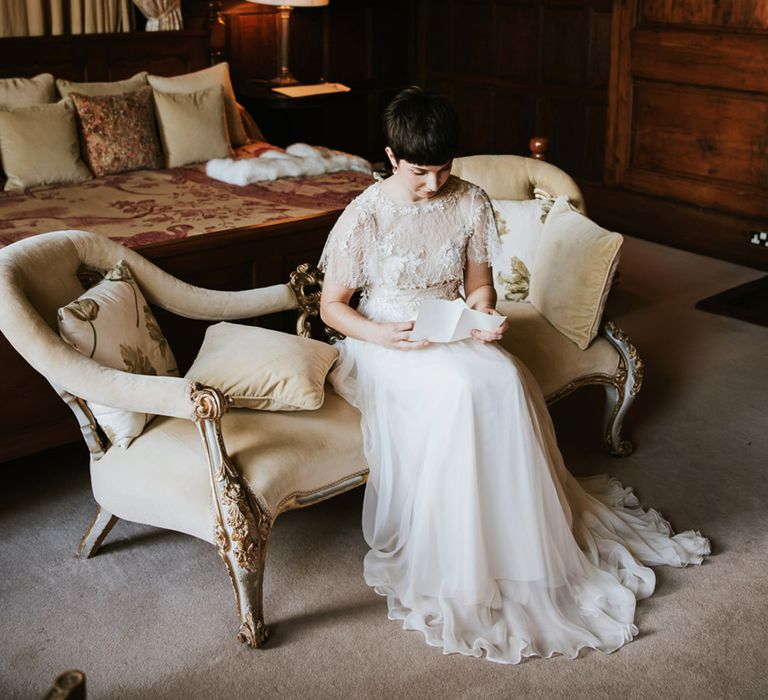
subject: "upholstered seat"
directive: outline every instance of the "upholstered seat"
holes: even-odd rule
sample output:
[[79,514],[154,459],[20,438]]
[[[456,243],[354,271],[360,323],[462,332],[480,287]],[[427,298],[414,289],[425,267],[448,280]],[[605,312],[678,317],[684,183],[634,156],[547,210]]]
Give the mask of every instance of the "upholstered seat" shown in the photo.
[[[222,417],[221,426],[228,454],[238,468],[242,481],[263,512],[271,520],[287,509],[314,500],[325,491],[343,484],[348,488],[363,483],[366,469],[358,411],[327,387],[324,405],[316,411],[274,412],[232,409]],[[161,416],[152,421],[141,436],[135,439],[128,450],[111,449],[100,459],[91,463],[91,475],[94,497],[103,508],[128,520],[183,532],[214,543],[215,524],[210,481],[204,448],[193,421]]]
[[596,375],[613,378],[619,369],[620,357],[615,348],[605,337],[597,337],[586,350],[581,350],[570,340],[556,329],[528,302],[500,302],[497,306],[498,310],[509,318],[509,327],[501,343],[503,347],[523,361],[537,380],[547,400],[552,401],[576,379]]

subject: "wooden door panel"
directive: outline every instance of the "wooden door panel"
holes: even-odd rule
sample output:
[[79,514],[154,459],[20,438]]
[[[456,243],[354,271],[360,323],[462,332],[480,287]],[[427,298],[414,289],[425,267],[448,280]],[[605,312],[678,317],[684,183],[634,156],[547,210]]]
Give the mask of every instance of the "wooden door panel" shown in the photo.
[[672,177],[685,176],[712,178],[727,186],[729,182],[758,188],[768,182],[768,96],[756,98],[752,95],[693,87],[681,87],[635,80],[633,123],[633,138],[630,166],[664,173]]
[[640,18],[643,23],[682,24],[693,26],[713,26],[752,29],[768,29],[768,5],[762,0],[720,0],[713,2],[702,2],[702,0],[645,0],[641,6]]
[[[720,0],[735,12],[726,19],[708,3],[679,0],[616,0],[614,6],[606,172],[609,183],[647,194],[750,217],[768,217],[768,42],[764,30],[748,30],[763,21],[759,13],[747,22],[744,8],[755,3]],[[740,21],[738,33],[730,28]]]
[[637,29],[632,36],[632,73],[635,78],[647,78],[662,82],[670,82],[716,88],[768,92],[768,37],[763,35],[710,33],[679,30],[665,30]]

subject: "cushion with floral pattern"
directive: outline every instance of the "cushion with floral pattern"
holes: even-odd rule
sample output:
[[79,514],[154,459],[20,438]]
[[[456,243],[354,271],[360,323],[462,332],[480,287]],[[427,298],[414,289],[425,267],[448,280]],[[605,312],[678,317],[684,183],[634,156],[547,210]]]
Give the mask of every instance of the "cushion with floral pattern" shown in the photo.
[[87,95],[74,92],[69,95],[77,110],[82,146],[86,161],[95,175],[99,176],[141,169],[154,169],[162,167],[163,160],[156,129],[152,90],[149,86],[130,92],[113,95]]
[[[106,366],[136,374],[178,376],[175,358],[151,310],[125,262],[121,260],[97,283],[75,300],[58,310],[58,324],[60,336],[82,354]],[[153,416],[87,402],[94,417],[112,444],[125,449],[140,435]]]

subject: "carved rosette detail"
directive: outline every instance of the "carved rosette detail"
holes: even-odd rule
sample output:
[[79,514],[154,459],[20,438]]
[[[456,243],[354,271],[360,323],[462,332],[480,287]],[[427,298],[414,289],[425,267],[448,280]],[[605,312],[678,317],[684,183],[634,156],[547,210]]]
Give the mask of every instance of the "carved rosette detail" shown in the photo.
[[255,620],[252,609],[249,607],[246,613],[245,619],[240,628],[238,635],[238,639],[252,648],[259,648],[264,644],[269,635],[269,628],[265,625],[261,619]]
[[194,416],[196,420],[208,420],[215,421],[221,418],[227,411],[229,406],[227,398],[219,391],[215,388],[204,386],[198,383],[192,383],[191,388],[190,397],[193,403]]
[[259,568],[259,557],[258,550],[254,543],[255,528],[250,515],[251,510],[240,485],[228,479],[223,488],[220,501],[225,510],[225,515],[232,542],[232,553],[239,567],[251,573],[258,572]]

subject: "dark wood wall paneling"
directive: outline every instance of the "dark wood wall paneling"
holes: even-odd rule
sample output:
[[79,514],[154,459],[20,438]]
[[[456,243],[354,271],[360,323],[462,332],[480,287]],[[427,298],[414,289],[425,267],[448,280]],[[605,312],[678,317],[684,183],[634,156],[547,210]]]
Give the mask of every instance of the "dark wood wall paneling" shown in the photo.
[[[385,105],[400,88],[413,82],[415,73],[414,53],[416,18],[416,0],[332,0],[329,6],[321,8],[295,8],[292,14],[290,69],[303,84],[324,80],[343,83],[353,88],[352,93],[340,100],[327,101],[323,129],[307,137],[322,134],[323,145],[358,152],[371,159],[382,160],[384,143],[381,133],[380,116]],[[222,8],[227,27],[228,44],[225,53],[231,63],[233,78],[236,88],[252,81],[267,81],[277,73],[277,27],[275,9],[265,5],[224,0]]]
[[421,83],[452,98],[462,118],[461,153],[529,153],[528,140],[535,134],[545,135],[550,139],[549,159],[576,177],[600,181],[603,175],[606,112],[610,54],[611,0],[421,0],[419,62]]
[[201,69],[208,65],[207,33],[193,29],[180,32],[159,32],[80,36],[75,42],[71,36],[56,37],[8,38],[0,39],[0,77],[31,77],[42,72],[51,72],[55,77],[75,81],[108,81],[124,79],[144,70],[161,75],[173,75]]
[[[768,3],[751,0],[721,0],[717,3],[702,3],[695,0],[627,0],[615,4],[613,28],[613,70],[611,78],[606,182],[613,187],[597,193],[597,211],[621,230],[768,270],[768,249],[748,245],[752,230],[768,230]],[[655,225],[648,225],[649,205],[654,208]]]

